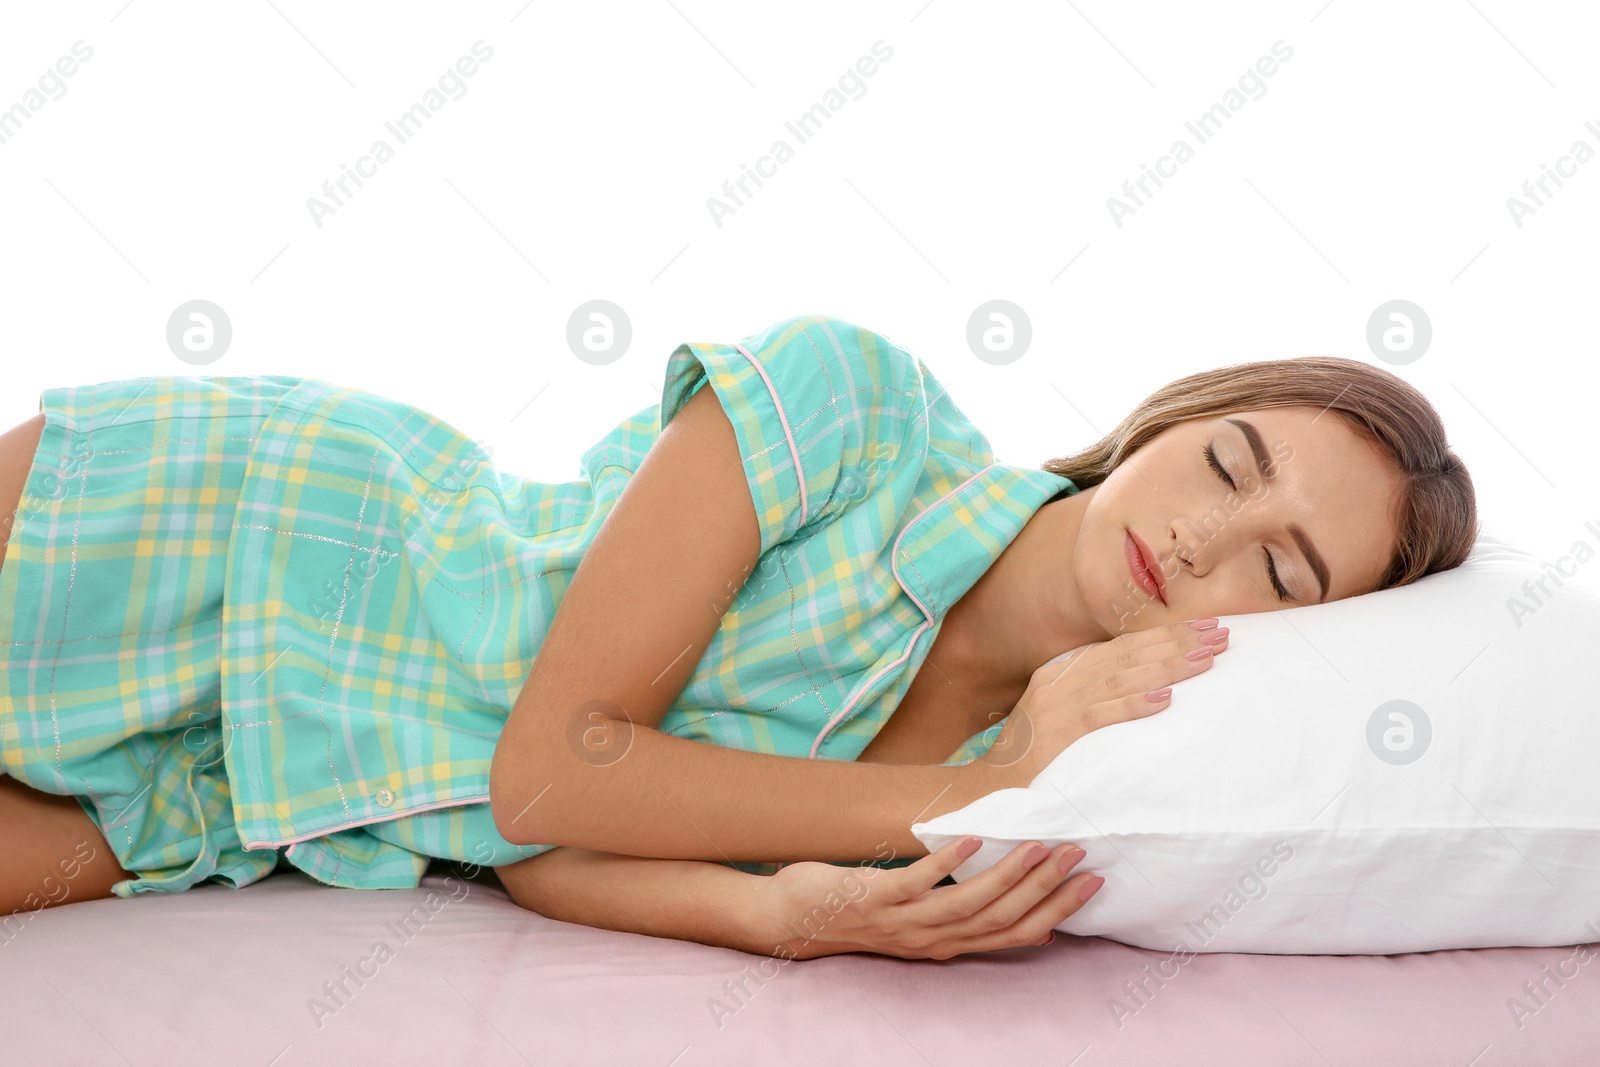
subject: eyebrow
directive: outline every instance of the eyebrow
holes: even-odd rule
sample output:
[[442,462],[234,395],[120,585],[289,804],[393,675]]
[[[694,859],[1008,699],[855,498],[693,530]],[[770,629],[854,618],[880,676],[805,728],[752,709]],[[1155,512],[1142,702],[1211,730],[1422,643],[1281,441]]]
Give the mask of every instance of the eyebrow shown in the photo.
[[[1287,528],[1308,562],[1321,587],[1319,602],[1325,601],[1331,582],[1329,568],[1311,540],[1300,526],[1291,523]],[[1246,420],[1226,417],[1225,421],[1239,428],[1245,437],[1264,480],[1270,483],[1276,476],[1276,466],[1269,458],[1263,439],[1255,426]]]

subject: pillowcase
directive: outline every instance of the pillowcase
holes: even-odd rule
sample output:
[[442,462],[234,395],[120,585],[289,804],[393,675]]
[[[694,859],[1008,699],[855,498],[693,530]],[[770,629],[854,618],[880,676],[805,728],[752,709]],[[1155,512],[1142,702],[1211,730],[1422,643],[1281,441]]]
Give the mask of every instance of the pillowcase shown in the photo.
[[1027,788],[1004,789],[911,828],[930,851],[968,834],[982,837],[983,847],[953,873],[958,882],[979,874],[1024,841],[1075,842],[1088,853],[1075,870],[1103,874],[1105,886],[1057,930],[1175,952],[1377,954],[1493,946],[1562,946],[1600,939],[1600,590],[1600,523],[1584,527],[1568,555],[1545,563],[1483,528],[1467,562],[1407,585],[1338,601],[1221,619],[1231,630],[1230,647],[1208,671],[1177,683],[1169,706],[1151,717],[1101,728],[1064,750]]

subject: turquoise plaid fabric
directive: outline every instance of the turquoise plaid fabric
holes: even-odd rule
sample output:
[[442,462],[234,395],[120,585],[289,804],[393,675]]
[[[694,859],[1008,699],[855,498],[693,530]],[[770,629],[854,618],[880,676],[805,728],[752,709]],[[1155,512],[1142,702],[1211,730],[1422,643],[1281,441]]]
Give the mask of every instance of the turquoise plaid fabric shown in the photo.
[[[996,463],[987,443],[920,360],[882,335],[836,318],[809,316],[780,321],[734,344],[686,342],[669,356],[660,401],[628,417],[581,455],[581,477],[569,482],[537,483],[496,469],[480,445],[426,411],[367,392],[308,378],[148,379],[45,393],[58,427],[34,468],[42,487],[50,465],[99,423],[141,382],[166,405],[235,396],[234,416],[252,439],[213,515],[201,559],[216,558],[222,605],[212,646],[220,757],[206,767],[212,803],[152,808],[146,833],[169,849],[197,833],[226,843],[216,862],[246,863],[257,878],[281,859],[329,884],[374,888],[415,886],[431,857],[498,867],[553,847],[512,845],[497,834],[488,808],[488,770],[496,741],[578,562],[663,426],[701,386],[711,385],[731,418],[760,527],[762,556],[659,729],[714,744],[798,757],[854,760],[888,718],[935,639],[943,614],[989,567],[1043,502],[1077,489],[1049,471]],[[82,792],[95,776],[56,782],[48,772],[46,685],[36,671],[28,683],[8,683],[6,759],[55,792]],[[28,511],[26,539],[0,572],[0,598],[20,570],[52,586],[67,579],[61,556],[73,509],[70,497]],[[171,518],[172,497],[137,499],[143,482],[128,472],[115,499],[122,537],[136,545],[207,521]],[[177,581],[134,592],[134,614],[163,621],[198,610]],[[99,738],[109,691],[88,685],[68,702],[82,700],[83,734]],[[0,646],[27,660],[11,632],[35,605],[24,601],[10,618],[0,613]],[[1000,724],[972,737],[945,762],[964,764],[987,750]],[[128,892],[184,886],[145,875]],[[118,756],[135,768],[150,752],[134,748]],[[120,621],[106,632],[138,640]],[[196,453],[169,460],[195,467]]]
[[229,555],[233,509],[261,423],[291,386],[293,379],[145,378],[42,392],[45,426],[17,508],[0,578],[0,769],[40,791],[77,797],[124,868],[141,876],[115,884],[116,894],[183,890],[204,879],[246,886],[274,870],[280,849],[245,851],[236,833],[229,785],[222,763],[221,699],[222,593]]

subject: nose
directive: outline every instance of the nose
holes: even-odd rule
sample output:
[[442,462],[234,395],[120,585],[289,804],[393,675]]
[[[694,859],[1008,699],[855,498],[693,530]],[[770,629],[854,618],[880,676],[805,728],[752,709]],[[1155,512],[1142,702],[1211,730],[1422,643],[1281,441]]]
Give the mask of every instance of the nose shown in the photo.
[[1187,517],[1181,517],[1174,520],[1171,528],[1174,541],[1168,550],[1174,562],[1168,565],[1174,574],[1187,565],[1194,577],[1203,577],[1214,566],[1214,562],[1224,548],[1221,542],[1222,529],[1211,529]]
[[1203,577],[1236,554],[1246,554],[1256,551],[1256,541],[1278,528],[1282,518],[1261,507],[1252,504],[1237,511],[1229,512],[1214,508],[1197,520],[1189,516],[1176,516],[1169,527],[1173,542],[1166,550],[1176,562],[1167,568],[1174,575],[1186,564],[1194,577]]

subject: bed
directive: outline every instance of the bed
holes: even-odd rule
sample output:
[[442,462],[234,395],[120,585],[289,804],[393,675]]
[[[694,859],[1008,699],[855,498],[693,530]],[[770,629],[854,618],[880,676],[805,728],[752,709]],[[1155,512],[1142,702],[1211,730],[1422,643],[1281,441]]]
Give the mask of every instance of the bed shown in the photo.
[[790,963],[692,943],[599,930],[548,919],[515,906],[489,870],[465,881],[451,865],[435,862],[416,890],[367,891],[331,889],[288,867],[243,890],[207,882],[182,893],[87,901],[30,914],[0,946],[0,994],[5,1005],[0,1058],[5,1064],[231,1064],[273,1067],[320,1064],[635,1064],[658,1067],[740,1063],[872,1064],[1230,1065],[1582,1065],[1600,1062],[1600,957],[1595,948],[1498,948],[1377,956],[1194,955],[1189,958],[1061,933],[1050,947],[914,962],[861,954]]

